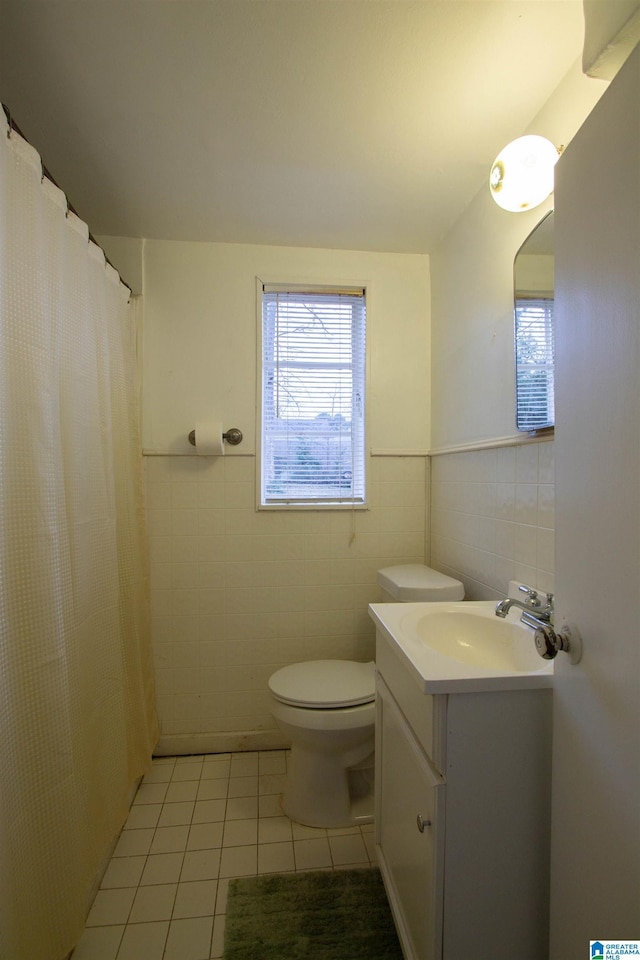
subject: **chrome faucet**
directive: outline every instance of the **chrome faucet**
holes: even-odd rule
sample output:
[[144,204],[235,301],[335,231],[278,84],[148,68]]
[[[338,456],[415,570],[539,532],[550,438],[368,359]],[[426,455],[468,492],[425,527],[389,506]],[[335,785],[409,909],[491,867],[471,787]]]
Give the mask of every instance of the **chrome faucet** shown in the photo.
[[535,590],[523,584],[518,589],[526,595],[526,600],[522,601],[515,598],[507,598],[500,601],[496,606],[495,615],[504,619],[513,605],[523,610],[521,621],[533,627],[551,623],[554,611],[554,595],[548,592],[542,600]]

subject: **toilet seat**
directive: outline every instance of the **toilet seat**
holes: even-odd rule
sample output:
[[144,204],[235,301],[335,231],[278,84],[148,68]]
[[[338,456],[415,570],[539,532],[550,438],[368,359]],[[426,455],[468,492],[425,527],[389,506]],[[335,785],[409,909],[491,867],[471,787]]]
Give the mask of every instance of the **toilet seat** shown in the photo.
[[355,706],[372,702],[375,697],[375,666],[373,662],[366,663],[338,660],[320,660],[297,663],[287,666],[275,672],[269,679],[269,687],[274,697],[283,703],[308,709],[336,709]]

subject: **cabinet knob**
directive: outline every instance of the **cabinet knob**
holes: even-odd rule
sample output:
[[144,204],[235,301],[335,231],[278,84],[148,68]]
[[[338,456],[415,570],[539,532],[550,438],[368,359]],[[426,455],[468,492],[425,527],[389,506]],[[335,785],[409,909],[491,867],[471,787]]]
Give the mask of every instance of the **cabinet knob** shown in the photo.
[[423,818],[419,813],[417,816],[417,825],[419,832],[423,833],[426,827],[431,825],[431,820]]

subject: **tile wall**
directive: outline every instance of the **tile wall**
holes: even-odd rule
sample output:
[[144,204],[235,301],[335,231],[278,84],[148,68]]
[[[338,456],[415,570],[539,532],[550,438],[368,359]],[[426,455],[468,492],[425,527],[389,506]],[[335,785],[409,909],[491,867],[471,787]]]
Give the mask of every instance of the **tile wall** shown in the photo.
[[378,568],[395,563],[424,562],[428,504],[425,457],[373,457],[369,465],[369,510],[356,512],[284,511],[255,512],[255,458],[229,455],[221,458],[150,456],[145,458],[152,601],[152,633],[161,737],[159,754],[199,753],[284,746],[269,712],[267,677],[278,667],[300,660],[330,658],[367,660],[374,657],[374,632],[366,607],[380,598],[375,578]]
[[463,581],[468,599],[494,599],[506,595],[509,580],[517,579],[543,591],[554,591],[554,441],[525,443],[521,445],[449,454],[431,457],[431,506],[430,561],[433,566]]

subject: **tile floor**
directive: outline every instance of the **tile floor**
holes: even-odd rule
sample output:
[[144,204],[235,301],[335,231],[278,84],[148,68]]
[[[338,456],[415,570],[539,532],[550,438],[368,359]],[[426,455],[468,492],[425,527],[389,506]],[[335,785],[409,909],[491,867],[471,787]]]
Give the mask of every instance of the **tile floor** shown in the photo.
[[208,960],[222,957],[227,888],[232,877],[270,873],[374,865],[373,826],[328,830],[304,827],[284,817],[279,805],[288,755],[285,750],[154,759],[152,771],[142,781],[88,917],[82,937],[71,960]]

